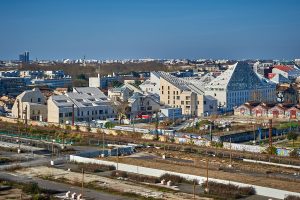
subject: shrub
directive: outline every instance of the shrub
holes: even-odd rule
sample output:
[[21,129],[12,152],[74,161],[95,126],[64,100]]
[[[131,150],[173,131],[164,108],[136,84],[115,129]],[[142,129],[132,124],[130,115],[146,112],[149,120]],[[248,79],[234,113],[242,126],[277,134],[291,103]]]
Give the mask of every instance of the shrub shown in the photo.
[[[241,187],[236,185],[230,184],[226,184],[213,182],[209,182],[209,194],[220,195],[227,198],[240,198],[244,196],[248,196],[253,195],[256,193],[254,188],[252,187]],[[206,182],[205,182],[201,185],[204,189],[206,186]]]
[[110,174],[112,175],[110,176],[117,177],[127,178],[128,175],[127,172],[121,171],[114,171]]
[[159,179],[155,177],[142,175],[139,174],[129,173],[122,171],[113,171],[111,174],[112,177],[118,177],[127,178],[133,181],[141,182],[152,183],[158,183],[159,181]]
[[38,194],[42,191],[41,190],[36,182],[31,182],[29,183],[24,185],[23,188],[24,192],[32,194]]
[[159,177],[160,181],[164,179],[164,180],[169,181],[169,180],[174,183],[176,184],[186,181],[184,178],[176,175],[169,174],[165,173],[167,174],[163,174],[161,177],[160,175],[160,179]]
[[285,200],[300,200],[300,196],[290,195],[288,195],[288,196],[283,199]]
[[99,172],[108,171],[115,170],[115,166],[111,165],[97,164],[78,164],[78,169],[82,169],[82,167],[85,171],[94,173]]
[[148,176],[136,174],[130,173],[128,175],[128,179],[140,182],[153,183],[158,183],[159,181],[159,179],[155,177]]
[[111,122],[106,122],[104,126],[106,129],[110,129],[114,127],[115,125]]

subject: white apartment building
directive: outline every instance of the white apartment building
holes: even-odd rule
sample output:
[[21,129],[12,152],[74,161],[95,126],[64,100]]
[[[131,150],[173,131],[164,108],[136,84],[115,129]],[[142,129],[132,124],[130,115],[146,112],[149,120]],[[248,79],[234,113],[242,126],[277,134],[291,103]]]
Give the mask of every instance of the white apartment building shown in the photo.
[[152,114],[155,112],[160,110],[160,106],[159,99],[154,95],[143,94],[139,92],[135,92],[128,100],[129,106],[131,110],[131,113],[135,115],[142,114]]
[[149,93],[151,93],[155,94],[160,95],[160,72],[151,72],[150,74],[150,78],[144,82],[138,87],[140,87],[142,91]]
[[225,111],[233,111],[234,107],[239,106],[243,104],[248,101],[274,102],[276,97],[276,84],[272,83],[271,81],[260,76],[254,72],[250,65],[244,62],[239,62],[233,65],[232,65],[224,72],[206,85],[205,90],[205,94],[212,96],[218,100],[218,107]]
[[142,92],[141,90],[130,84],[127,84],[127,83],[121,86],[122,87],[112,88],[108,89],[108,96],[111,100],[116,101],[126,101],[132,96],[134,92]]
[[113,103],[108,100],[106,96],[102,93],[100,89],[91,87],[82,87],[80,88],[73,88],[73,92],[70,92],[63,95],[57,95],[51,96],[48,100],[48,122],[59,123],[71,124],[74,118],[74,122],[79,121],[83,121],[87,122],[99,119],[104,120],[108,118],[115,118],[117,114],[116,113],[111,105]]

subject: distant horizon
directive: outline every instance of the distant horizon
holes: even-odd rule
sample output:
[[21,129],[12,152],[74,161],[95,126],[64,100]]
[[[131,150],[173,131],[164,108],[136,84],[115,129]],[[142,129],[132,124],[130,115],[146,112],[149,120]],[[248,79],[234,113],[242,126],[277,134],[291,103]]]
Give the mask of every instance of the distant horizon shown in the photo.
[[[297,59],[300,59],[300,56],[294,58],[288,59],[268,58],[244,58],[240,59],[228,58],[153,58],[149,57],[131,58],[100,58],[102,59],[94,58],[85,58],[85,60],[95,60],[99,61],[116,60],[120,61],[131,60],[144,60],[148,59],[159,60],[194,60],[192,61],[199,60],[223,60],[234,61],[253,60],[263,60],[282,61],[293,61]],[[55,58],[51,59],[41,58],[37,58],[38,61],[57,61],[57,60],[61,61],[66,60],[68,59],[72,61],[79,60],[84,60],[83,56],[82,58]],[[17,58],[9,59],[5,59],[0,58],[1,61],[19,61],[18,56]],[[36,60],[36,58],[32,58],[30,54],[30,61],[35,62]]]
[[192,0],[188,1],[178,0],[167,0],[163,1],[157,0],[146,1],[132,0],[125,1],[119,0],[100,1],[94,0],[85,1],[79,0],[53,0],[49,1],[31,0],[26,1],[12,0],[1,0],[0,4],[1,8],[0,19],[0,25],[2,29],[0,36],[0,60],[18,60],[18,55],[26,50],[30,52],[30,59],[48,60],[77,59],[84,58],[102,60],[117,60],[141,58],[178,58],[197,59],[201,58],[238,60],[251,59],[293,60],[300,57],[300,0],[253,0],[249,1],[233,0],[228,1],[218,0]]

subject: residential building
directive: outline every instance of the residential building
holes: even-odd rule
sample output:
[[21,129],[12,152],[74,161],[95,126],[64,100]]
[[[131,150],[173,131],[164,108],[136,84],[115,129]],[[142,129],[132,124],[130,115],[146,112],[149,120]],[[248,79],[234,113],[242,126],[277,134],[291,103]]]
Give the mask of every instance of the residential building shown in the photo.
[[282,85],[277,85],[276,90],[277,97],[277,101],[278,103],[293,104],[297,104],[299,100],[299,97],[297,89],[292,85],[288,84],[280,84]]
[[294,66],[280,65],[275,65],[272,70],[272,73],[276,74],[280,74],[286,78],[291,79],[289,80],[294,80],[298,77],[300,76],[300,70]]
[[158,72],[152,71],[154,72],[150,72],[150,78],[142,83],[139,87],[140,87],[142,91],[155,94],[160,95],[160,72]]
[[202,83],[197,80],[193,80],[191,79],[187,80],[173,76],[165,72],[159,72],[160,78],[160,101],[162,104],[177,108],[182,108],[183,115],[196,116],[210,115],[211,114],[217,113],[217,100],[209,95],[205,95],[204,90],[204,83]]
[[45,105],[46,101],[46,99],[38,88],[34,88],[33,90],[27,90],[22,93],[19,95],[17,97],[12,108],[12,115],[14,118],[32,120],[47,121],[47,106]]
[[160,105],[159,101],[155,95],[151,95],[145,94],[139,92],[135,92],[128,100],[129,105],[131,114],[135,115],[133,116],[140,115],[152,114],[155,112],[159,111],[160,109]]
[[20,71],[16,70],[12,70],[10,71],[0,71],[0,77],[19,77],[20,73]]
[[14,97],[18,95],[27,89],[26,85],[26,81],[24,78],[16,77],[0,77],[0,95],[3,95],[14,96]]
[[300,119],[300,106],[297,104],[270,104],[266,103],[250,102],[246,102],[246,103],[234,109],[234,115],[239,116],[249,116],[261,118],[261,117],[266,118],[271,118],[275,119],[277,118],[296,119]]
[[182,118],[182,109],[180,108],[169,107],[167,108],[161,108],[160,111],[164,116],[170,119],[174,119],[172,120]]
[[112,85],[114,81],[120,81],[120,77],[116,76],[110,76],[100,77],[99,73],[97,77],[90,77],[89,80],[89,87],[97,87],[101,89],[108,89],[108,87]]
[[227,111],[233,111],[234,107],[239,106],[243,104],[248,101],[275,102],[276,94],[276,84],[260,76],[254,72],[250,65],[245,62],[237,62],[236,64],[229,66],[227,70],[207,84],[205,88],[205,94],[213,97],[218,100],[218,108],[226,112]]
[[48,122],[70,124],[73,122],[80,121],[90,122],[90,121],[99,119],[104,120],[108,118],[116,118],[116,112],[112,106],[112,102],[103,94],[99,88],[91,87],[79,87],[77,88],[73,88],[73,92],[69,92],[62,95],[55,95],[51,96],[48,100]]
[[47,86],[51,88],[64,87],[68,87],[72,85],[72,81],[71,77],[64,77],[66,78],[54,79],[47,79],[43,78],[39,79],[33,79],[31,80],[31,84],[35,86]]
[[111,100],[116,101],[126,101],[132,96],[134,92],[142,92],[141,90],[130,84],[125,84],[120,87],[114,88],[112,88],[108,89],[108,96]]
[[277,84],[289,83],[293,82],[292,81],[281,74],[271,73],[269,73],[268,76],[269,79],[273,82]]

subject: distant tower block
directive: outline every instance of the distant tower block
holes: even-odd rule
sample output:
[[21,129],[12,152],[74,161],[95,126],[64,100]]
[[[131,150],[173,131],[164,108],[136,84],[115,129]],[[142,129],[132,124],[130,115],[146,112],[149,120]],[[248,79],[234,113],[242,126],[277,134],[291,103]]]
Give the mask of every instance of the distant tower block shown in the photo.
[[86,65],[86,56],[84,54],[83,63],[84,68]]

